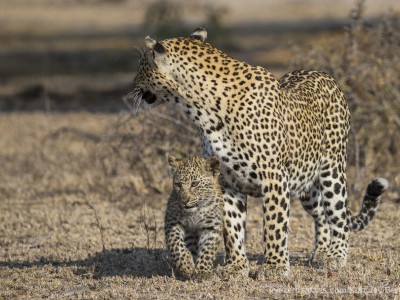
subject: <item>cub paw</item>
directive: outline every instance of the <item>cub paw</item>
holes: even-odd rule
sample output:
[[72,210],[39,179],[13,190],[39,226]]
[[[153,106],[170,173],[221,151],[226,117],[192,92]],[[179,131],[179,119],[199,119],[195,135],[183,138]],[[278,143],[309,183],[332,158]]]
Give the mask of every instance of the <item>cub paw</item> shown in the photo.
[[211,271],[207,270],[208,271],[202,270],[197,270],[192,274],[191,279],[198,282],[203,282],[203,281],[212,279],[215,275],[215,273]]
[[249,268],[249,263],[247,259],[244,259],[239,261],[233,262],[229,262],[229,261],[223,266],[221,266],[216,269],[216,273],[220,278],[224,280],[228,280],[228,279],[242,276],[247,277],[249,276],[250,266]]
[[192,277],[195,271],[195,269],[194,265],[188,264],[189,265],[181,266],[180,266],[176,268],[179,273],[179,274],[188,279]]

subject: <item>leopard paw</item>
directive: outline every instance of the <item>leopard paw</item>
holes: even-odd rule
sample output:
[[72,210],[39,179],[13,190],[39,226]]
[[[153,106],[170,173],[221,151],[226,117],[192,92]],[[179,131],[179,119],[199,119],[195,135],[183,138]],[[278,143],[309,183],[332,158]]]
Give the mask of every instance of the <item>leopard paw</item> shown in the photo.
[[198,282],[201,282],[212,279],[216,276],[215,272],[214,272],[210,270],[204,271],[206,270],[197,270],[192,274],[191,279]]
[[319,268],[323,268],[325,264],[324,261],[326,257],[327,250],[314,250],[311,254],[309,258],[309,261],[312,266]]
[[264,264],[259,267],[259,268],[256,273],[256,277],[258,280],[262,280],[270,277],[283,276],[288,276],[290,272],[290,268],[289,265],[280,265]]
[[337,257],[328,257],[324,258],[323,263],[324,261],[324,267],[325,265],[327,269],[330,270],[336,271],[345,266],[347,262],[347,259],[343,257],[339,257],[335,256]]
[[224,266],[221,266],[216,269],[216,272],[221,279],[225,280],[229,279],[233,277],[237,277],[241,276],[248,277],[250,269],[249,265],[249,261],[246,259],[241,259],[243,260],[234,261],[230,261],[228,260]]

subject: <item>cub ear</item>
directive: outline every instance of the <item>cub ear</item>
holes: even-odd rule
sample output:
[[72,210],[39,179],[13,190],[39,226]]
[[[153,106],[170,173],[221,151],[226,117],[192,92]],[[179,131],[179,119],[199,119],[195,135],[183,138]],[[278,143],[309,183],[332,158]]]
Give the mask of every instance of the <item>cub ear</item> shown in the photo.
[[220,158],[216,156],[213,156],[207,159],[207,170],[211,172],[213,176],[218,177],[220,173],[221,162]]
[[176,170],[179,166],[179,160],[174,157],[175,156],[169,155],[168,156],[168,162],[172,169],[172,170]]
[[203,42],[207,39],[207,31],[206,29],[202,27],[198,27],[191,33],[190,38],[199,40]]
[[153,50],[157,53],[159,54],[163,54],[166,53],[165,47],[162,44],[151,38],[149,37],[151,36],[147,36],[145,39],[145,43],[147,47],[149,50]]

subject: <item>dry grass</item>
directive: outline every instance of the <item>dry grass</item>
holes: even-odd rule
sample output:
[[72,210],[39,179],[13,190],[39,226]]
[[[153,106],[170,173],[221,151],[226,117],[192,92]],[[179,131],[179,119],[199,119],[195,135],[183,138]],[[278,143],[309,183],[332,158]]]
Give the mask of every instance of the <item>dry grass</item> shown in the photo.
[[[200,153],[200,143],[196,131],[183,113],[175,107],[166,106],[134,118],[127,114],[55,113],[48,112],[0,114],[0,299],[74,298],[85,299],[190,299],[197,298],[214,299],[303,298],[342,299],[400,299],[400,237],[398,227],[400,223],[399,131],[397,120],[399,113],[399,88],[398,19],[390,19],[391,25],[368,29],[358,26],[357,19],[346,40],[337,35],[318,44],[308,56],[302,53],[295,65],[325,70],[335,76],[343,87],[350,101],[354,128],[351,137],[349,177],[352,192],[351,207],[355,211],[360,208],[361,194],[370,178],[387,175],[391,185],[374,221],[366,230],[351,236],[350,260],[346,268],[338,272],[330,272],[308,266],[307,257],[313,246],[313,222],[295,199],[292,203],[290,230],[290,256],[292,269],[288,278],[271,278],[266,281],[257,281],[253,277],[228,281],[213,280],[200,283],[175,279],[164,243],[163,220],[167,198],[171,187],[166,160],[168,152],[180,157]],[[247,228],[247,251],[251,260],[252,276],[262,258],[262,209],[258,199],[250,198]],[[69,83],[61,80],[61,87],[67,87],[68,101],[76,101],[76,94]],[[272,56],[264,57],[260,47],[252,59],[265,62]],[[274,52],[272,60],[287,60],[287,48],[283,56],[281,51]]]
[[[169,151],[177,155],[193,154],[200,146],[193,129],[178,112],[169,106],[133,119],[126,115],[75,113],[68,114],[18,113],[0,115],[1,144],[0,207],[0,298],[91,298],[160,299],[220,298],[232,299],[320,297],[346,299],[370,297],[383,299],[400,297],[399,237],[396,225],[400,222],[398,195],[394,189],[387,194],[376,218],[369,228],[362,232],[351,236],[351,251],[349,265],[339,272],[329,272],[309,267],[306,259],[313,242],[313,224],[297,201],[293,202],[290,230],[290,243],[292,272],[288,278],[273,278],[264,282],[250,278],[227,282],[215,280],[199,283],[175,279],[164,245],[163,219],[166,202],[170,187],[165,157]],[[250,199],[247,246],[253,272],[261,259],[262,247],[261,239],[262,209],[258,199]],[[359,208],[360,199],[352,201]]]

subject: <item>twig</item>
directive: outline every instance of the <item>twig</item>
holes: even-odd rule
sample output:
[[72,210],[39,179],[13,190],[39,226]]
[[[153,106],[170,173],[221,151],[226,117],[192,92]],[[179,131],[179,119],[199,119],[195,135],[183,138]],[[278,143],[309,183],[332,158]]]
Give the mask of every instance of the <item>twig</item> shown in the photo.
[[104,244],[103,227],[101,226],[100,217],[98,215],[96,210],[93,204],[88,201],[86,203],[89,208],[93,210],[97,226],[99,230],[101,239],[103,253],[104,252],[106,251],[105,242]]
[[153,246],[156,247],[157,241],[157,232],[158,234],[156,219],[154,214],[154,210],[151,210],[151,217],[149,214],[149,210],[146,204],[146,203],[142,205],[142,207],[140,216],[140,220],[141,226],[146,236],[147,240],[147,249],[150,250],[151,246],[150,247],[151,235],[151,231],[153,231]]
[[191,133],[198,135],[198,131],[193,129],[190,127],[186,125],[181,121],[175,119],[165,114],[153,111],[154,112],[150,113],[158,117],[173,123],[174,124],[178,126],[183,128]]
[[56,139],[59,138],[60,135],[66,133],[71,133],[82,138],[88,139],[93,141],[95,142],[99,142],[103,139],[100,136],[89,132],[84,131],[80,129],[72,127],[61,127],[52,133],[50,136],[52,139]]

